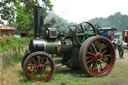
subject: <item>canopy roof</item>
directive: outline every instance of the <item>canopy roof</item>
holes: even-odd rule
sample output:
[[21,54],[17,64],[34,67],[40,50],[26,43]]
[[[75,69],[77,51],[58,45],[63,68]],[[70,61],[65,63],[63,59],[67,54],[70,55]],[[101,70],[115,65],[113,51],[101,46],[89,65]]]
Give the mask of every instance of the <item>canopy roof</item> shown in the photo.
[[15,31],[15,27],[13,26],[0,26],[0,32],[9,31]]

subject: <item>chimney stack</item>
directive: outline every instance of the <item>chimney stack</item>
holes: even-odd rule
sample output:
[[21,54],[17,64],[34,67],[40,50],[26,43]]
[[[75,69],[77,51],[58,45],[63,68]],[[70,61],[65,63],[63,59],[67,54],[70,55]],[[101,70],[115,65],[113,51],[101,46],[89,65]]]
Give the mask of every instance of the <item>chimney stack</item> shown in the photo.
[[40,13],[41,7],[39,6],[35,6],[34,9],[34,36],[37,40],[40,36]]

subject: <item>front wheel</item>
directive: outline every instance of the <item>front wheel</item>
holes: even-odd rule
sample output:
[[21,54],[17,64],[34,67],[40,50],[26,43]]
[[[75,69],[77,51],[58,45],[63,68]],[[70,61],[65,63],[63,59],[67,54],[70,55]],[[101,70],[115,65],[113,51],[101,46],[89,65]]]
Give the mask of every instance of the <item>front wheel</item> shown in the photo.
[[98,77],[106,75],[111,72],[112,69],[115,63],[116,58],[114,49],[112,44],[110,40],[109,41],[106,37],[100,36],[93,36],[95,37],[88,38],[82,45],[80,49],[79,57],[80,65],[83,70],[84,71],[88,73],[89,75],[93,76]]
[[29,55],[27,55],[29,56],[25,59],[23,67],[24,69],[24,73],[28,79],[35,81],[48,81],[52,76],[54,72],[55,68],[55,64],[53,60],[50,55],[45,52],[37,51],[38,52],[34,52]]
[[31,54],[29,50],[26,50],[22,60],[21,62],[21,66],[23,70],[23,65],[25,60],[28,56],[29,55]]

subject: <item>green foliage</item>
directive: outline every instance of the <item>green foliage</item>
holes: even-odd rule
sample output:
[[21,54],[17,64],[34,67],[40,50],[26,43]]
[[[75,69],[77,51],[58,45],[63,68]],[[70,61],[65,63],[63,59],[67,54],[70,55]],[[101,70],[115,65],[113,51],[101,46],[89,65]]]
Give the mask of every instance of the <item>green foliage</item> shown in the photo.
[[[26,38],[18,38],[10,37],[6,37],[1,39],[0,40],[0,53],[3,53],[11,50],[15,50],[13,49],[18,50],[19,48],[19,47],[23,46],[25,48],[28,46],[30,39]],[[2,57],[2,62],[3,60],[2,64],[4,68],[9,64],[12,62],[20,62],[22,58],[20,54],[17,55],[19,56],[15,55],[9,57],[7,56]]]
[[5,51],[11,50],[12,49],[17,48],[21,46],[28,45],[29,39],[27,38],[17,38],[11,37],[8,37],[0,39],[0,53],[1,53]]
[[101,18],[103,17],[99,18],[95,18],[90,20],[90,22],[94,24],[98,24],[102,26],[103,27],[113,27],[117,28],[118,31],[122,31],[127,29],[128,31],[128,22],[127,24],[128,20],[128,16],[127,15],[123,15],[119,12],[118,12],[113,15],[109,16],[106,18]]
[[[29,34],[28,32],[33,28],[33,7],[37,5],[39,5],[43,7],[41,11],[41,15],[45,16],[47,15],[47,11],[51,11],[53,6],[50,1],[51,0],[0,0],[0,10],[1,18],[5,20],[8,20],[9,24],[13,24],[12,23],[17,26],[16,27],[16,28],[18,32],[23,32]],[[43,4],[40,4],[41,3]]]
[[[29,14],[31,14],[33,12],[33,8],[35,5],[39,5],[42,6],[44,11],[42,11],[46,13],[46,10],[52,10],[53,5],[51,4],[50,0],[1,0],[0,3],[0,7],[1,5],[0,9],[2,16],[1,15],[2,19],[12,21],[14,21],[15,17],[17,14],[18,10],[22,10],[18,8],[21,7],[23,7],[24,11]],[[44,4],[39,4],[42,2]],[[26,15],[25,13],[24,15]]]

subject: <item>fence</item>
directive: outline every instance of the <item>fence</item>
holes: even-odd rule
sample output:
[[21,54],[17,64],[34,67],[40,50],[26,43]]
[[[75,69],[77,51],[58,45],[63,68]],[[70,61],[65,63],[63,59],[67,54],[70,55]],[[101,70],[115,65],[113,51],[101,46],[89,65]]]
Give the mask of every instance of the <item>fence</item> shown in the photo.
[[11,56],[18,55],[25,52],[25,51],[27,47],[28,46],[21,46],[17,48],[15,48],[13,49],[0,54],[0,59],[2,59],[4,57],[10,58]]
[[[12,56],[17,56],[24,53],[27,48],[27,46],[20,46],[20,47],[12,49],[13,50],[9,50],[2,53],[0,53],[0,82],[2,78],[2,71],[4,62],[9,62],[8,60],[11,59]],[[5,61],[5,60],[6,60],[7,61]]]

